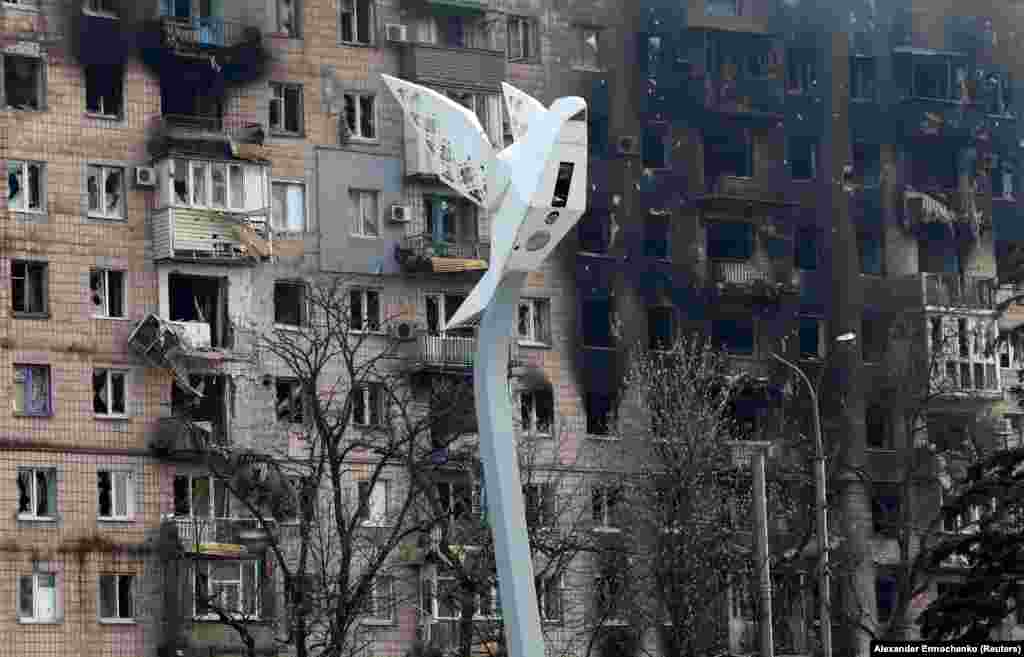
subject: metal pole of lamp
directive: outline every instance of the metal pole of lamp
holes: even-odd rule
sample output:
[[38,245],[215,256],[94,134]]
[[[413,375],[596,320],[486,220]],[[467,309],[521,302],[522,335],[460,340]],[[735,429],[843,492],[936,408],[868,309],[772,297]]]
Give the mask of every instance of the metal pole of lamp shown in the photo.
[[[818,577],[819,597],[819,619],[823,657],[832,657],[833,652],[831,618],[831,596],[829,566],[829,546],[827,516],[826,459],[823,444],[818,395],[811,381],[799,367],[776,353],[772,353],[773,358],[785,365],[797,374],[806,385],[812,402],[813,424],[815,447],[815,496],[817,540],[819,552]],[[835,342],[843,344],[856,340],[857,336],[852,331],[836,336]]]
[[766,478],[766,447],[759,447],[754,453],[752,461],[754,492],[754,514],[756,537],[756,548],[760,601],[760,625],[759,629],[761,657],[773,657],[774,653],[772,595],[772,588],[768,541]]

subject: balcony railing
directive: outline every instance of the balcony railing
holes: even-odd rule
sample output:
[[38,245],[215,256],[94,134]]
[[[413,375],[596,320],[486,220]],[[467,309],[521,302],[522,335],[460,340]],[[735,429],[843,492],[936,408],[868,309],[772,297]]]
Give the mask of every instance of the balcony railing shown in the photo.
[[995,281],[990,278],[955,274],[925,273],[922,276],[922,290],[925,305],[930,306],[958,307],[980,309],[993,309],[995,301]]
[[404,237],[402,245],[403,249],[410,251],[417,256],[426,258],[435,257],[456,258],[480,260],[487,262],[489,258],[490,244],[476,239],[450,240],[435,240],[431,234],[421,234]]
[[997,395],[1001,393],[1001,379],[997,373],[996,363],[959,360],[950,358],[939,364],[933,382],[933,388],[940,393],[968,395],[980,394],[985,395]]
[[202,551],[204,546],[212,544],[221,544],[234,545],[239,543],[239,532],[247,530],[257,529],[259,525],[257,520],[253,518],[218,518],[176,517],[174,520],[177,527],[179,540],[186,551]]
[[714,282],[720,282],[732,285],[749,285],[755,282],[769,282],[770,278],[768,272],[762,270],[749,261],[715,260],[711,260],[711,277]]
[[[416,360],[425,367],[467,369],[474,367],[477,346],[477,338],[466,336],[436,335],[422,335],[418,337]],[[510,367],[520,366],[524,364],[519,354],[518,340],[512,339],[509,345],[509,363]]]
[[162,17],[161,22],[164,45],[169,47],[202,48],[221,48],[234,46],[243,43],[259,33],[253,28],[217,17],[202,17],[194,16],[190,18]]

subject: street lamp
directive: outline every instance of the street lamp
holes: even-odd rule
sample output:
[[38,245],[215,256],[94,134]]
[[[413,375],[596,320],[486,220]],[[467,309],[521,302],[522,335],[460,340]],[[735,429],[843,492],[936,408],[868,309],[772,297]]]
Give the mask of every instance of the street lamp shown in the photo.
[[544,651],[522,495],[511,400],[507,392],[509,342],[515,326],[519,296],[529,273],[537,270],[585,211],[587,179],[587,131],[585,122],[570,119],[586,109],[586,101],[577,97],[559,98],[549,107],[506,83],[502,85],[515,143],[497,153],[473,111],[430,89],[382,74],[382,77],[406,114],[406,125],[423,145],[421,166],[492,215],[490,260],[488,270],[445,326],[452,329],[480,318],[474,367],[475,400],[486,494],[490,511],[507,644],[511,657],[544,657]]
[[[813,424],[815,447],[815,485],[817,537],[819,552],[819,570],[818,574],[819,594],[819,617],[823,657],[832,657],[832,641],[829,563],[829,551],[827,513],[826,467],[822,435],[818,395],[813,385],[801,368],[776,353],[772,353],[773,357],[796,373],[806,385],[812,401]],[[852,343],[858,337],[852,332],[846,332],[836,337],[835,342],[842,344]]]

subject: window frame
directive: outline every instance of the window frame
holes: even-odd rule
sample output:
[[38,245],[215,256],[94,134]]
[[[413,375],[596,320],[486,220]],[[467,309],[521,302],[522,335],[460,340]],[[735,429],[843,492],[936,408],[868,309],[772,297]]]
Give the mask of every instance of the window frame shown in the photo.
[[[350,206],[352,213],[350,224],[350,235],[363,239],[381,239],[381,216],[380,199],[381,195],[379,190],[371,190],[350,188],[349,193]],[[375,206],[376,210],[373,220],[375,234],[365,230],[367,226],[365,212],[368,206]]]
[[[61,622],[60,577],[56,571],[34,571],[29,575],[19,575],[18,579],[17,590],[18,601],[17,606],[17,622],[24,623],[51,624]],[[39,594],[40,588],[52,588],[53,594],[52,616],[44,617],[39,615],[41,601]],[[23,598],[23,587],[27,578],[31,578],[32,584],[31,600],[33,609],[31,616],[24,615],[22,606]],[[45,587],[39,585],[42,577],[52,578],[52,586]]]
[[[523,484],[523,500],[525,516],[527,520],[527,528],[532,529],[543,529],[556,527],[558,515],[558,498],[556,484],[550,482],[532,483]],[[529,504],[531,500],[535,501],[533,505]],[[535,515],[531,522],[531,515]]]
[[[343,45],[356,46],[370,46],[375,45],[375,32],[376,20],[375,3],[371,0],[366,0],[364,9],[370,14],[366,20],[369,32],[365,35],[365,40],[360,40],[359,29],[359,0],[351,0],[351,12],[345,11],[346,0],[340,0],[339,5],[338,28],[338,43]],[[351,39],[344,39],[344,20],[343,15],[351,13]]]
[[[302,380],[296,377],[275,377],[275,421],[280,424],[297,425],[304,425],[306,421],[306,406]],[[287,386],[288,392],[288,399],[283,401],[281,397],[283,386]],[[286,416],[282,416],[282,403],[287,403],[288,408]]]
[[[545,297],[522,297],[517,306],[516,338],[520,344],[539,345],[547,346],[551,344],[550,328],[551,306],[550,299]],[[521,329],[522,312],[525,308],[527,312],[526,323],[527,330],[524,334]]]
[[[199,620],[218,620],[219,616],[215,613],[200,613],[199,596],[200,592],[198,588],[200,577],[204,578],[207,591],[207,597],[213,597],[212,592],[215,581],[224,584],[237,584],[239,593],[239,606],[244,610],[246,605],[245,594],[245,568],[252,564],[253,571],[253,605],[255,613],[251,615],[239,610],[225,610],[231,618],[242,620],[262,620],[262,614],[263,572],[262,563],[257,559],[231,559],[227,560],[195,560],[193,567],[193,580],[192,584],[193,598],[193,618]],[[237,564],[239,571],[239,578],[235,580],[223,579],[213,580],[211,565],[225,565],[228,564]]]
[[[269,85],[270,89],[270,97],[268,109],[268,130],[273,135],[287,137],[302,137],[305,133],[304,108],[304,85],[300,83],[275,81],[271,81]],[[298,108],[295,107],[297,130],[287,130],[288,121],[287,104],[287,93],[289,89],[298,91]],[[272,107],[274,103],[279,103],[278,116],[279,120],[277,125],[274,124]]]
[[[130,469],[111,467],[99,467],[97,471],[97,520],[105,522],[126,522],[133,521],[136,515],[135,502],[135,472]],[[109,476],[110,515],[103,515],[99,497],[99,487],[101,476],[105,473]],[[116,510],[118,506],[117,501],[117,485],[115,479],[119,477],[124,477],[124,514],[118,514]]]
[[[16,363],[12,366],[16,378],[18,369],[24,369],[26,381],[19,383],[25,386],[25,396],[26,405],[37,408],[41,408],[38,402],[29,405],[29,392],[32,387],[33,374],[44,373],[46,392],[45,409],[32,411],[26,408],[14,411],[15,417],[51,417],[53,413],[53,393],[51,368],[49,364],[42,365],[38,364]],[[16,380],[14,386],[20,385]]]
[[[874,102],[877,97],[877,61],[875,57],[859,55],[850,55],[850,100],[854,102]],[[870,80],[865,76],[859,74],[868,72],[870,70]],[[866,90],[870,90],[870,94],[865,94]]]
[[[115,165],[91,163],[86,163],[86,178],[87,214],[89,218],[107,221],[127,221],[127,200],[126,167]],[[118,172],[120,176],[120,189],[121,201],[119,205],[119,212],[112,212],[105,209],[105,203],[107,194],[106,190],[108,177],[111,172]],[[91,198],[88,183],[93,169],[98,173],[97,182],[98,186],[97,190],[99,206],[96,210],[91,207]]]
[[[348,139],[363,142],[376,142],[380,141],[379,120],[380,113],[379,109],[378,96],[375,92],[357,91],[347,91],[342,94],[344,109],[341,118],[345,123]],[[371,110],[372,114],[371,123],[373,135],[369,136],[362,134],[363,118],[364,118],[362,101],[369,98],[372,103]],[[350,125],[348,121],[348,100],[352,99],[354,112],[353,113],[355,126]]]
[[[59,498],[58,500],[59,489],[57,475],[57,468],[53,466],[18,466],[16,470],[16,488],[18,496],[17,509],[17,519],[21,521],[57,522],[58,518]],[[39,505],[38,492],[38,478],[40,474],[44,475],[46,483],[47,506],[49,506],[52,497],[53,508],[48,510],[48,514],[42,515],[38,513]],[[21,492],[19,486],[22,473],[29,473],[32,483],[28,495],[30,512],[21,512]]]
[[[125,97],[126,79],[124,65],[105,65],[93,64],[82,67],[83,89],[85,96],[85,114],[92,118],[106,120],[123,120],[125,116],[125,107],[126,101]],[[101,93],[97,95],[100,102],[100,110],[90,109],[89,104],[90,71],[94,74],[104,72],[112,74],[117,72],[121,73],[110,86],[110,90],[117,89],[119,94],[119,105],[116,112],[111,113],[106,111],[105,102],[106,96]],[[112,14],[96,12],[90,12],[94,15],[112,18],[117,18],[116,14]]]
[[[366,599],[366,608],[362,619],[363,623],[374,625],[392,625],[395,621],[395,609],[397,602],[395,592],[395,575],[382,574],[373,579],[370,590]],[[386,607],[386,615],[379,614],[381,601]],[[386,584],[386,591],[382,601],[380,588],[382,584]]]
[[[299,235],[309,232],[310,228],[307,194],[307,187],[304,181],[288,180],[271,180],[271,228],[274,234]],[[287,226],[288,190],[293,187],[302,191],[302,226],[298,229],[293,229]],[[282,215],[279,222],[274,216],[274,188],[284,189]]]
[[[170,192],[170,205],[179,208],[209,209],[232,213],[241,213],[246,211],[245,191],[245,168],[241,163],[206,159],[180,158],[171,158],[172,168],[169,178]],[[214,192],[213,170],[218,166],[223,167],[225,176],[224,180],[225,202],[223,206],[214,204]],[[181,202],[174,188],[175,183],[178,179],[178,163],[184,163],[187,170],[185,175],[187,202]],[[233,205],[234,196],[231,172],[234,168],[241,171],[241,206]],[[201,167],[205,169],[202,179],[205,193],[205,199],[196,200],[195,171]]]
[[595,607],[598,617],[602,619],[602,625],[621,625],[625,623],[620,614],[619,605],[615,602],[625,587],[625,578],[623,572],[602,572],[594,576]]
[[[369,287],[354,287],[349,289],[349,303],[352,303],[354,294],[359,296],[360,327],[356,329],[350,306],[350,317],[348,329],[350,333],[375,334],[384,334],[384,310],[382,305],[383,294],[381,289]],[[377,299],[377,311],[375,319],[368,317],[369,299],[371,294],[376,295]]]
[[[586,392],[584,398],[585,423],[586,435],[590,438],[600,440],[618,440],[617,425],[616,399],[611,394],[602,394],[591,392]],[[594,424],[591,423],[591,413],[593,405],[598,401],[595,398],[592,402],[592,397],[603,397],[608,406],[604,417]],[[597,433],[590,430],[601,427],[595,425],[604,423],[607,433]]]
[[[380,477],[373,482],[369,479],[358,481],[356,489],[358,501],[357,510],[357,519],[362,527],[386,527],[390,525],[390,518],[392,499],[391,479]],[[374,516],[374,509],[379,506],[383,507],[383,514]],[[366,491],[364,496],[364,486]],[[382,500],[377,498],[382,496]]]
[[[188,513],[180,514],[175,507],[172,513],[175,518],[206,521],[227,520],[234,520],[243,517],[238,514],[238,507],[244,508],[244,504],[238,501],[231,492],[224,481],[214,475],[205,473],[196,474],[190,473],[176,473],[173,480],[180,478],[188,482]],[[206,480],[208,487],[208,513],[204,515],[196,512],[194,497],[195,489],[195,481]],[[218,511],[217,504],[219,498],[227,504],[227,516],[217,515]],[[216,491],[220,487],[220,494]]]
[[[559,573],[548,577],[538,577],[537,581],[538,609],[540,617],[542,623],[547,623],[552,624],[564,622],[565,614],[564,608],[565,604],[564,594],[565,590],[565,579],[563,574]],[[554,616],[548,614],[548,596],[554,594],[558,600],[558,613]],[[555,585],[553,591],[551,585],[553,581]]]
[[[10,53],[0,53],[0,108],[8,110],[25,111],[43,111],[47,110],[46,95],[46,61],[37,54],[32,55],[28,54]],[[8,58],[19,58],[34,61],[36,85],[36,107],[14,107],[8,103],[7,82],[7,76]],[[33,10],[38,10],[38,4],[25,5]],[[3,6],[9,7],[13,6],[5,0]],[[22,5],[12,5],[20,8]]]
[[[670,305],[658,304],[647,307],[648,339],[648,350],[662,352],[671,350],[673,344],[675,339],[676,330],[675,321],[675,308]],[[667,313],[668,329],[667,339],[663,341],[656,341],[652,339],[655,335],[654,329],[658,324],[657,320],[660,313]]]
[[[799,358],[802,360],[821,361],[826,357],[825,348],[826,343],[825,326],[824,320],[819,317],[811,316],[798,316],[798,340]],[[816,334],[816,346],[817,348],[813,354],[803,349],[803,332],[808,326],[813,321]]]
[[[530,16],[516,15],[509,15],[506,19],[506,58],[508,62],[519,63],[530,63],[535,62],[539,59],[537,35],[538,31],[536,18]],[[512,36],[513,32],[518,32],[518,54],[514,53],[512,48],[513,40]]]
[[[575,49],[573,55],[572,68],[585,71],[600,72],[604,70],[601,65],[601,48],[603,27],[594,25],[579,24],[571,26],[574,33]],[[586,54],[587,37],[592,33],[595,45],[592,64]]]
[[[301,0],[276,0],[275,5],[275,27],[278,34],[283,34],[292,39],[303,39],[302,20],[302,7]],[[292,30],[287,30],[282,29],[283,23],[282,14],[282,4],[292,4]]]
[[118,19],[120,17],[116,9],[116,3],[110,0],[106,0],[108,4],[112,5],[114,9],[94,8],[89,5],[102,4],[104,0],[83,0],[83,12],[88,15],[97,16],[107,18]]
[[[352,425],[357,428],[365,430],[385,426],[386,422],[384,386],[378,383],[364,383],[353,386],[353,394],[361,394],[364,418],[356,418],[356,408],[352,409]],[[373,411],[377,412],[378,422],[373,423]]]
[[[882,404],[874,402],[866,405],[865,412],[866,449],[878,451],[891,451],[895,449],[894,442],[894,429],[892,419]],[[879,435],[878,431],[872,432],[873,428],[880,429],[882,441],[877,445],[871,440],[870,435]]]
[[[8,176],[10,176],[12,166],[17,165],[21,168],[19,174],[26,187],[21,195],[22,199],[22,207],[12,207],[10,196],[7,202],[7,211],[37,215],[47,214],[47,170],[45,162],[34,160],[21,160],[11,159],[7,161]],[[34,208],[29,205],[30,196],[29,192],[31,188],[28,182],[30,178],[30,171],[32,167],[36,168],[39,182],[39,192],[38,207]]]
[[[274,327],[294,330],[309,327],[311,311],[309,301],[309,284],[304,281],[291,279],[279,279],[274,281],[273,295],[274,307]],[[278,287],[291,287],[301,290],[301,295],[297,301],[298,323],[284,322],[279,312]]]
[[[98,619],[101,624],[130,624],[135,623],[136,617],[135,588],[136,575],[131,573],[100,573],[97,582],[97,611]],[[114,584],[113,591],[115,595],[113,603],[116,616],[104,616],[103,578],[113,578]],[[126,616],[122,615],[122,590],[120,584],[125,579],[129,579],[128,601],[130,615]]]
[[[106,268],[95,268],[90,270],[90,290],[93,294],[102,296],[100,312],[96,313],[97,304],[93,304],[94,308],[93,319],[127,319],[127,272],[123,270]],[[120,291],[120,302],[121,314],[117,315],[110,314],[111,298],[110,274],[118,274],[122,277]],[[94,275],[98,275],[102,280],[101,287],[94,290],[92,286]]]
[[[10,261],[11,289],[11,310],[13,318],[44,319],[50,316],[49,298],[49,265],[48,261],[13,258]],[[42,288],[42,309],[24,309],[20,310],[14,307],[15,297],[14,291],[18,280],[24,281],[25,289],[21,296],[28,302],[33,295],[35,288]],[[15,268],[20,265],[24,267],[24,275],[20,276],[16,275]],[[39,276],[37,281],[34,275]]]
[[[742,16],[742,6],[739,0],[704,0],[703,5],[704,17],[730,18],[737,18]],[[733,10],[723,12],[716,9],[712,9],[712,6],[725,8],[726,3],[730,3]]]
[[[554,427],[555,419],[553,390],[547,386],[543,387],[524,389],[517,393],[516,400],[519,411],[520,427],[522,433],[529,436],[551,438],[554,434]],[[542,430],[538,410],[537,396],[544,393],[550,397],[551,416],[546,430]],[[529,406],[529,422],[524,424],[523,419],[526,414],[525,404],[527,399],[531,399]]]
[[[903,506],[902,492],[898,483],[876,481],[872,483],[871,497],[872,513],[872,526],[874,535],[889,538],[896,538],[900,530],[900,521],[903,511]],[[893,508],[888,508],[882,500],[894,501]]]
[[[810,182],[815,180],[817,176],[819,167],[818,157],[819,143],[816,137],[798,137],[790,136],[787,140],[786,148],[790,171],[790,177],[793,182]],[[797,161],[794,156],[797,151],[797,145],[802,145],[807,147],[807,158],[809,166],[809,176],[805,177],[798,177],[795,169],[795,165]]]
[[[613,484],[594,484],[591,489],[591,519],[595,530],[606,532],[621,532],[621,527],[615,521],[616,508],[620,508],[624,500],[624,490],[621,485]],[[595,506],[600,498],[600,507]],[[612,503],[608,504],[611,498]]]
[[[100,419],[125,419],[129,417],[128,409],[130,401],[128,393],[130,372],[124,369],[99,367],[93,369],[93,398],[99,394],[95,388],[97,374],[102,373],[105,379],[104,388],[106,399],[104,400],[109,410],[105,413],[96,412],[94,398],[94,417]],[[113,379],[116,375],[122,377],[123,405],[123,411],[119,412],[113,411]]]

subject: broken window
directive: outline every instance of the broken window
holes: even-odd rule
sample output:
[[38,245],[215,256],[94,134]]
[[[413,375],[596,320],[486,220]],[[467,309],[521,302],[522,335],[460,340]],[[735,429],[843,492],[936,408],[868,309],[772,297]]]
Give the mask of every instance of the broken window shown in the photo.
[[123,417],[126,413],[126,384],[127,372],[105,369],[95,369],[93,373],[93,395],[94,413],[99,416],[112,417]]
[[115,318],[125,318],[125,272],[102,269],[90,271],[90,286],[94,317]]
[[277,0],[277,32],[293,38],[299,38],[301,35],[301,21],[300,4],[301,0]]
[[961,274],[961,246],[952,238],[950,226],[940,223],[929,223],[924,226],[923,234],[919,241],[919,253],[920,271],[930,273]]
[[372,13],[373,7],[372,0],[340,0],[340,40],[345,43],[354,43],[367,44],[372,43],[373,36],[372,31]]
[[787,71],[786,84],[787,93],[800,95],[811,92],[817,85],[817,51],[813,49],[799,48],[794,48],[787,51],[786,56]]
[[199,343],[192,346],[199,348],[209,347],[218,348],[230,348],[232,335],[228,312],[227,278],[219,278],[173,274],[168,276],[170,321],[201,322],[209,325],[209,344],[204,344],[201,337]]
[[586,431],[588,435],[601,436],[612,436],[615,419],[614,399],[611,395],[589,392],[585,396],[586,418]]
[[524,433],[538,435],[551,435],[554,416],[553,394],[551,388],[546,387],[520,392],[519,397],[519,402],[521,429]]
[[45,195],[44,190],[44,164],[39,162],[30,162],[11,160],[7,161],[8,178],[8,210],[31,212],[43,212]]
[[1015,199],[1015,177],[1016,163],[1006,158],[999,158],[997,165],[992,168],[991,177],[991,181],[992,195],[994,199],[1000,199],[1012,201]]
[[255,559],[245,560],[211,561],[195,561],[196,576],[195,585],[196,616],[216,616],[211,607],[232,617],[251,618],[258,618],[260,614],[260,599],[262,587],[260,561]]
[[671,347],[673,339],[673,311],[672,307],[660,306],[648,309],[648,339],[649,348],[653,350],[666,350]]
[[178,384],[172,384],[171,397],[172,414],[176,417],[183,418],[191,422],[194,430],[207,433],[202,438],[221,442],[226,441],[228,412],[227,401],[227,377],[219,375],[189,375],[188,384],[192,389],[201,393],[203,397],[197,397],[191,392],[184,390]]
[[576,27],[576,38],[577,40],[574,66],[589,70],[600,70],[600,43],[601,29],[592,27]]
[[817,139],[801,137],[791,137],[788,141],[788,154],[791,171],[791,177],[795,180],[811,180],[816,176],[817,162]]
[[540,343],[550,343],[549,327],[550,319],[550,308],[548,299],[526,298],[519,301],[517,316],[517,336],[519,340]]
[[380,233],[379,193],[375,191],[359,190],[350,190],[350,197],[352,216],[352,234],[359,237],[374,238],[379,237]]
[[542,484],[528,484],[523,487],[523,497],[527,526],[531,528],[552,526],[556,519],[556,512],[555,485],[550,483]]
[[304,416],[303,412],[304,406],[302,383],[297,379],[291,378],[277,378],[276,383],[276,416],[278,421],[299,424],[303,422]]
[[124,169],[120,167],[115,167],[99,165],[89,165],[87,172],[88,210],[89,216],[110,219],[121,219],[125,218],[124,201]]
[[271,83],[271,97],[269,109],[269,119],[270,129],[275,132],[297,135],[303,131],[303,109],[302,86],[298,84],[276,83]]
[[344,118],[348,136],[351,138],[372,140],[377,138],[376,95],[363,93],[343,93],[344,103]]
[[468,201],[424,194],[423,201],[426,228],[426,232],[434,241],[435,256],[444,257],[449,254],[448,244],[459,242],[475,243],[479,240],[477,207]]
[[12,292],[12,309],[15,314],[36,315],[45,315],[48,310],[48,266],[45,262],[13,260],[11,264]]
[[609,348],[613,346],[614,340],[612,321],[612,300],[606,297],[585,299],[582,305],[583,343],[585,347]]
[[134,575],[129,574],[101,574],[99,578],[99,598],[100,616],[101,620],[115,621],[130,620],[134,618],[133,592]]
[[605,213],[591,211],[584,214],[577,227],[577,233],[579,244],[579,251],[598,254],[606,254],[609,247],[610,235],[609,216]]
[[798,268],[804,270],[814,270],[817,268],[818,256],[818,232],[814,228],[808,227],[802,227],[797,230],[795,261]]
[[819,359],[824,357],[823,348],[823,327],[821,321],[815,318],[803,317],[799,319],[799,343],[800,357],[804,359]]
[[599,527],[616,527],[618,516],[617,511],[623,501],[623,489],[617,485],[603,485],[595,484],[592,489],[592,519]]
[[644,254],[648,257],[663,259],[669,259],[669,246],[671,230],[671,216],[667,214],[653,213],[647,215],[644,227]]
[[373,525],[381,525],[386,521],[390,502],[390,481],[378,478],[375,483],[367,480],[358,482],[357,486],[359,501],[359,506],[357,512],[357,517],[362,520],[364,524]]
[[274,285],[274,311],[275,323],[290,326],[305,326],[307,319],[307,287],[305,283],[293,281],[276,281]]
[[98,503],[98,515],[99,519],[118,520],[126,520],[131,518],[134,477],[132,471],[122,470],[97,470]]
[[876,98],[876,63],[874,58],[854,56],[850,58],[850,96],[852,100],[871,101]]
[[752,138],[748,131],[742,129],[738,134],[730,135],[704,135],[704,170],[706,182],[714,182],[721,176],[744,177],[751,177],[753,173],[753,143]]
[[510,16],[507,20],[507,56],[510,61],[521,61],[534,59],[538,56],[535,26],[537,21],[528,17]]
[[753,354],[755,349],[755,335],[753,319],[717,319],[711,321],[711,332],[713,341],[723,349],[733,354]]
[[377,427],[383,425],[384,411],[384,387],[378,384],[363,384],[358,386],[354,386],[352,392],[352,423],[357,426]]
[[8,108],[35,110],[41,109],[43,104],[43,74],[42,59],[10,54],[5,54],[0,57],[0,65],[2,63],[4,103]]
[[122,66],[89,65],[85,67],[86,107],[87,112],[109,118],[120,118],[123,110],[123,86],[124,70]]
[[300,233],[306,230],[305,205],[305,187],[302,183],[280,182],[272,182],[272,227],[275,232]]
[[671,135],[667,124],[653,124],[644,127],[642,138],[642,155],[643,167],[651,169],[663,169],[669,166],[668,159]]
[[57,502],[57,474],[55,468],[19,468],[17,472],[18,502],[18,517],[22,519],[52,519],[56,516]]
[[888,412],[881,404],[872,404],[867,407],[865,416],[867,447],[877,449],[893,449],[891,424]]
[[893,535],[899,528],[898,524],[900,520],[901,498],[899,486],[895,484],[876,482],[872,486],[872,507],[873,527],[876,534]]
[[23,415],[43,416],[51,414],[50,370],[49,366],[29,365],[14,365],[14,389],[13,410],[16,415]]
[[354,289],[350,291],[350,330],[375,332],[381,330],[382,322],[379,290]]

